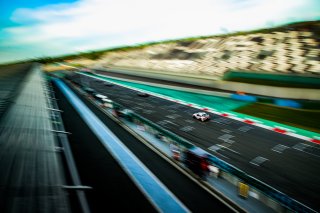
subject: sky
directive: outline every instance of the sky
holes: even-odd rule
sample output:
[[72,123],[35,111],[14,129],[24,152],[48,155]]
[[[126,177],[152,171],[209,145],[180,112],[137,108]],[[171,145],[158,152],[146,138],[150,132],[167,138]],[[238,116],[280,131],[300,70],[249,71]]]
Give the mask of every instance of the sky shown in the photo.
[[298,21],[305,21],[320,20],[320,0],[156,0],[40,0],[0,0],[0,63],[12,62],[18,60],[27,60],[39,57],[58,56],[74,53],[105,49],[123,46],[134,45],[150,42],[199,36],[213,35],[264,28],[275,26]]

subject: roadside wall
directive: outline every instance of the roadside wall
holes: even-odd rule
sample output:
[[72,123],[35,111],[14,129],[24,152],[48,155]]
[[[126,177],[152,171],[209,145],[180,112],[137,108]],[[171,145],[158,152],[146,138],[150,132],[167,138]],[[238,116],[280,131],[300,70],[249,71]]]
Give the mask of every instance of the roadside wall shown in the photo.
[[152,78],[195,85],[203,86],[236,92],[237,91],[259,95],[264,96],[268,96],[280,98],[297,99],[316,100],[320,100],[320,89],[291,88],[278,87],[270,86],[249,84],[247,83],[230,82],[202,76],[196,75],[192,75],[173,73],[163,71],[151,70],[143,70],[135,68],[117,67],[111,67],[107,69],[99,67],[95,67],[101,70],[105,70],[108,72],[120,73],[143,77]]

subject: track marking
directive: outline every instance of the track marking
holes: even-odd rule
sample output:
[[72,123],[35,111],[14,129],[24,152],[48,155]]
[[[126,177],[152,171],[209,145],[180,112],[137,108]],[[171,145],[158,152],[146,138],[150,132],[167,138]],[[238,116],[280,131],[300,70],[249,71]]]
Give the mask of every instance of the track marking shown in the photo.
[[184,132],[189,132],[195,129],[194,127],[190,126],[185,126],[179,129],[180,130]]
[[183,120],[187,123],[188,123],[192,124],[196,122],[193,120]]
[[225,134],[219,137],[218,138],[218,139],[230,144],[234,143],[236,141],[231,140],[229,140],[235,136],[229,134]]
[[143,108],[136,106],[131,108],[134,110],[143,110]]
[[247,132],[251,130],[251,129],[255,129],[253,127],[249,126],[243,126],[237,129],[242,132]]
[[215,152],[221,149],[221,147],[217,145],[213,145],[208,148],[208,149]]
[[305,149],[310,148],[314,148],[318,149],[320,148],[307,144],[303,143],[299,143],[294,146],[292,148],[305,153],[316,157],[320,157],[319,155],[314,154],[307,151],[305,151]]
[[179,117],[180,117],[182,116],[177,114],[173,114],[171,115],[167,115],[165,116],[166,118],[175,119]]
[[164,126],[168,124],[170,124],[178,126],[180,126],[168,120],[163,120],[161,121],[155,122],[158,124],[162,126]]
[[154,110],[145,110],[147,109],[143,110],[143,113],[146,114],[151,114],[155,112]]
[[232,123],[232,120],[221,117],[217,119],[212,120],[214,121],[212,122],[216,122],[224,124],[228,124]]
[[250,161],[250,165],[251,164],[258,166],[259,166],[266,161],[270,160],[269,159],[259,156]]
[[310,145],[303,143],[299,143],[295,145],[291,148],[301,151],[305,151],[303,150],[307,148],[310,147]]
[[218,152],[222,147],[220,147],[217,145],[213,145],[208,148],[207,149],[213,152],[218,155],[220,155],[220,156],[225,158],[228,159],[230,159],[228,157]]
[[281,153],[285,150],[289,148],[290,148],[290,147],[280,144],[279,144],[275,146],[270,150],[280,153]]
[[[240,155],[242,155],[240,153],[226,146],[219,144],[216,145],[222,148],[237,154]],[[230,146],[230,145],[229,144],[229,146]]]
[[233,130],[224,129],[220,130],[225,133],[231,133],[232,131]]

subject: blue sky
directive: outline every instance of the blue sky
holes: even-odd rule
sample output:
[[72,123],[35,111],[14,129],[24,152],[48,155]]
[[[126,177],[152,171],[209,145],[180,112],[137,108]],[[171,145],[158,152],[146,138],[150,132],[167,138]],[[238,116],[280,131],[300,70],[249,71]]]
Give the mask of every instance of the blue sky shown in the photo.
[[163,0],[159,1],[151,0],[62,0],[0,0],[1,9],[0,18],[0,63],[46,56],[55,56],[72,53],[116,47],[126,45],[133,45],[146,42],[188,37],[220,34],[229,32],[249,30],[279,25],[296,21],[320,20],[320,0]]

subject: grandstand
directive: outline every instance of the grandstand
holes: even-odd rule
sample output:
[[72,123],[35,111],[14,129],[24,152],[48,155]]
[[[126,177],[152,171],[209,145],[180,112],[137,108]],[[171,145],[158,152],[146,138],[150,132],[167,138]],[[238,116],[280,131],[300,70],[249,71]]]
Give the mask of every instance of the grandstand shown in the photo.
[[251,33],[237,33],[233,35],[208,37],[209,38],[189,39],[148,45],[142,48],[114,51],[108,51],[96,61],[80,58],[69,61],[69,62],[80,65],[89,66],[93,68],[103,68],[114,67],[133,68],[153,70],[165,70],[178,73],[189,73],[209,76],[222,77],[228,70],[239,70],[253,72],[258,72],[280,74],[293,74],[320,75],[320,44],[319,33],[320,25],[318,20],[314,22],[300,23],[272,29],[256,31]]

